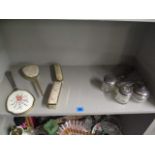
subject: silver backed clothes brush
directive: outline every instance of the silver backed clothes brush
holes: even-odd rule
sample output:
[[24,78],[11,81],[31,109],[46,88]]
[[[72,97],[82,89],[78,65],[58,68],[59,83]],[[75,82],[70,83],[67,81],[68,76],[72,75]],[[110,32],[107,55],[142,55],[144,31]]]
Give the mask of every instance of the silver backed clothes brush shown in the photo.
[[48,102],[47,104],[48,108],[53,108],[55,109],[58,103],[58,101],[60,94],[62,85],[63,77],[61,66],[58,64],[54,64],[55,78],[55,82],[54,80],[53,85],[50,91],[50,93],[48,98]]

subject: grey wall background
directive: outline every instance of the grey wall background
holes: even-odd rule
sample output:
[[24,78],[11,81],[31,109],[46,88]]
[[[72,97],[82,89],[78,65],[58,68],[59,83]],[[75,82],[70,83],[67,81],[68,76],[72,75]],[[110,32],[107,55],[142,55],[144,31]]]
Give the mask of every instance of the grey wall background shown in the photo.
[[4,48],[3,43],[2,36],[0,33],[0,83],[2,81],[4,76],[4,72],[9,68],[10,62],[8,58],[8,56],[6,50]]
[[4,75],[4,73],[7,69],[10,62],[12,66],[13,65],[24,63],[34,63],[42,65],[43,64],[53,63],[57,62],[63,65],[114,65],[120,63],[121,61],[130,62],[134,62],[134,58],[137,58],[139,65],[142,69],[145,76],[149,84],[151,89],[155,92],[155,72],[154,74],[155,66],[154,62],[155,54],[154,50],[155,46],[155,25],[151,23],[137,22],[133,22],[91,21],[51,20],[0,20],[0,82]]
[[2,27],[1,31],[3,35],[4,45],[7,51],[12,64],[27,63],[45,64],[50,63],[58,62],[64,65],[110,65],[117,64],[123,60],[129,60],[133,58],[139,49],[139,44],[141,44],[142,38],[142,33],[145,27],[146,23],[126,22],[121,22],[99,21],[75,21],[53,20],[2,20],[1,23]]
[[149,24],[146,29],[145,31],[145,35],[142,45],[141,43],[141,47],[138,53],[137,52],[137,57],[138,63],[147,82],[149,86],[152,91],[152,92],[155,97],[155,24]]

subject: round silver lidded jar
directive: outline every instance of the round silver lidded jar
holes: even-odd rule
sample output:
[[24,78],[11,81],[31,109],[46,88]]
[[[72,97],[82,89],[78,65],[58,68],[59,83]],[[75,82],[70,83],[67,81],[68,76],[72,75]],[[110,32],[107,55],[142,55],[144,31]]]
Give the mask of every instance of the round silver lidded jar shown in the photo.
[[149,98],[150,94],[148,90],[145,86],[138,86],[138,85],[134,87],[133,92],[132,98],[134,102],[141,103],[145,102],[145,101]]
[[104,78],[101,88],[105,93],[109,93],[114,90],[116,81],[116,77],[115,76],[111,74],[108,74],[104,76]]
[[115,99],[116,101],[122,104],[124,104],[128,103],[132,95],[132,87],[131,87],[127,85],[123,85],[116,90]]

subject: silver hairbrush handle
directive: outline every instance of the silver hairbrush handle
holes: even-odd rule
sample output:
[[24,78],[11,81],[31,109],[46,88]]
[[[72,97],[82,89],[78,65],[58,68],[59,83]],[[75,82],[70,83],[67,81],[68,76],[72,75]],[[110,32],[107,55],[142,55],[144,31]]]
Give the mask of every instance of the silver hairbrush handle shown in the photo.
[[5,74],[13,89],[13,90],[17,90],[17,87],[13,77],[11,71],[6,71]]

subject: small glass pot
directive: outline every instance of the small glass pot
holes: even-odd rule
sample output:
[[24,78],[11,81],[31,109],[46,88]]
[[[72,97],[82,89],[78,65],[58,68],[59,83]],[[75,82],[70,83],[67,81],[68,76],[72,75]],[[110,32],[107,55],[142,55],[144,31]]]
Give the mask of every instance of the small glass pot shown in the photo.
[[149,97],[150,94],[148,90],[145,86],[135,86],[135,88],[133,90],[133,94],[132,98],[134,102],[141,103],[145,102]]
[[20,126],[16,126],[18,127],[13,127],[10,132],[10,135],[24,135],[25,133],[24,129]]
[[116,89],[115,100],[120,103],[123,104],[124,104],[128,103],[132,95],[132,88],[127,85],[123,85],[121,86]]
[[116,77],[114,75],[110,74],[106,75],[105,74],[104,78],[101,89],[102,90],[106,93],[109,93],[113,91],[114,90],[116,81]]

